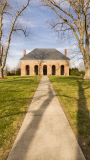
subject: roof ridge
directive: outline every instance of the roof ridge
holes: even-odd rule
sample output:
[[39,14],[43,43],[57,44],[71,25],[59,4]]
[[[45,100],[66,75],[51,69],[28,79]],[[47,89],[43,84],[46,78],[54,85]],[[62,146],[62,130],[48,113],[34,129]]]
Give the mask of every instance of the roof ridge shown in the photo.
[[55,48],[34,48],[37,49],[57,49]]

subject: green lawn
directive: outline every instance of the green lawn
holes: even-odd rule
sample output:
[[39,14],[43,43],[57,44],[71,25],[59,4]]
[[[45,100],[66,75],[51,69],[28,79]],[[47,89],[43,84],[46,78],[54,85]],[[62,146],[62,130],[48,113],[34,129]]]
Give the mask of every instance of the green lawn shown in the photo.
[[5,160],[7,156],[11,149],[13,143],[16,137],[22,123],[29,106],[34,94],[37,87],[40,81],[41,77],[37,76],[33,77],[25,76],[27,77],[15,76],[9,76],[11,77],[6,77],[7,79],[0,80],[0,160]]
[[60,101],[64,111],[68,119],[76,137],[81,147],[86,158],[86,160],[90,160],[90,81],[82,81],[79,79],[83,77],[68,76],[70,77],[58,76],[49,76],[51,82],[55,90]]

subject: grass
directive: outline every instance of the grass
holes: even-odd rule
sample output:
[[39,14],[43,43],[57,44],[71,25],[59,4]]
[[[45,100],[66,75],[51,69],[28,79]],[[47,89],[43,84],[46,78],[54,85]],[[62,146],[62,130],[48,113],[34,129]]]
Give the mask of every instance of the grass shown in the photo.
[[7,79],[0,80],[0,158],[1,160],[5,160],[7,158],[8,154],[10,151],[13,143],[16,137],[22,123],[29,106],[34,94],[37,87],[41,78],[41,77],[36,76],[34,77],[25,76],[27,77],[15,76],[9,76],[11,77],[7,77]]
[[78,76],[80,77],[71,76],[67,77],[61,76],[63,77],[57,76],[49,76],[51,82],[54,88],[61,103],[63,109],[67,117],[75,135],[79,143],[84,154],[86,158],[86,160],[90,160],[90,81],[82,81],[79,79],[83,77]]

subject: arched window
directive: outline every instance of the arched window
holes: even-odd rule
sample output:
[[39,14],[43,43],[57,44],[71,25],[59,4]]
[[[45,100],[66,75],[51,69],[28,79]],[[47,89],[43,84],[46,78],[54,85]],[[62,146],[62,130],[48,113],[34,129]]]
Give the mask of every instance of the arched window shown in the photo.
[[61,65],[61,75],[64,75],[64,65]]
[[26,75],[29,75],[30,71],[29,73],[30,68],[29,70],[29,65],[26,65]]
[[38,65],[35,65],[34,71],[35,69],[35,75],[38,75]]
[[55,65],[53,65],[52,68],[52,75],[55,75]]
[[47,66],[45,64],[43,67],[43,75],[47,75]]

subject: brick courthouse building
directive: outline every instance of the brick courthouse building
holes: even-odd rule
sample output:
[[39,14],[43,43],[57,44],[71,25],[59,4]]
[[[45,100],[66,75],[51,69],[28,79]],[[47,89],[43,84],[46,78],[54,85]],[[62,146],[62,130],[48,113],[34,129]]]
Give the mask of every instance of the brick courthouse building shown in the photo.
[[22,58],[20,59],[21,63],[21,76],[30,75],[30,76],[41,75],[41,76],[44,75],[56,75],[58,76],[63,75],[67,75],[68,77],[69,73],[69,60],[70,60],[67,56],[67,51],[65,48],[65,55],[64,55],[57,50],[55,49],[35,49],[26,55],[25,51],[24,49],[24,54]]

